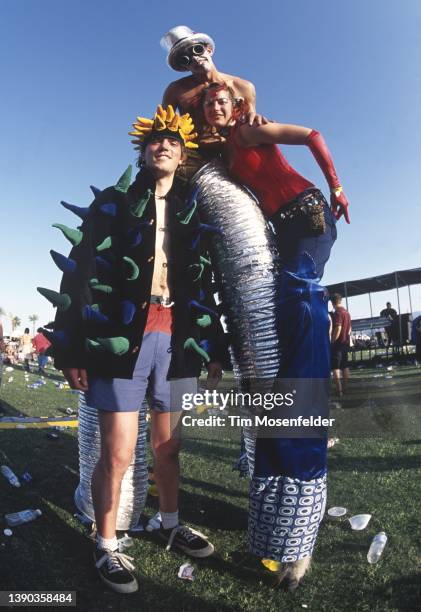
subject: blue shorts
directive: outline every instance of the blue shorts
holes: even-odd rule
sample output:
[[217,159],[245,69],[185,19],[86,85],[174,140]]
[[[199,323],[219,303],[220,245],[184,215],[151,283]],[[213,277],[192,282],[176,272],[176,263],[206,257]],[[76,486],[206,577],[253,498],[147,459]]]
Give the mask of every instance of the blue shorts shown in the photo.
[[171,335],[167,333],[151,331],[144,334],[141,347],[135,367],[132,379],[114,378],[110,379],[89,377],[89,389],[85,394],[85,400],[88,405],[99,410],[115,412],[134,412],[139,410],[145,398],[148,397],[150,408],[156,411],[164,413],[182,411],[182,394],[187,393],[197,393],[197,378],[187,378],[167,380],[167,375],[171,359],[170,347]]

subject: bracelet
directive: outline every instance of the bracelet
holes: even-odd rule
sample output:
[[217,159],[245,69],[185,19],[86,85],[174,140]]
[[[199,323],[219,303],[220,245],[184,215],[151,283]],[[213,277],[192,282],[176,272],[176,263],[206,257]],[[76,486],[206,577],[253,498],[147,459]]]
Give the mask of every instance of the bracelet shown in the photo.
[[343,192],[343,188],[340,184],[339,186],[332,189],[331,188],[331,193],[337,197]]

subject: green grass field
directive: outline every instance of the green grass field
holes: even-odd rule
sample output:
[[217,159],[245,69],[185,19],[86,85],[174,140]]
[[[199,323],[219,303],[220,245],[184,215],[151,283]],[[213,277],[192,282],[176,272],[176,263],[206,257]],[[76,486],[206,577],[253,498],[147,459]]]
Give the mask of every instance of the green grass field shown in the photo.
[[[73,590],[77,592],[78,610],[101,612],[105,610],[132,611],[214,611],[337,610],[416,610],[420,605],[421,461],[421,439],[418,413],[421,403],[421,369],[402,366],[395,371],[392,379],[385,379],[383,369],[354,370],[355,386],[350,399],[335,408],[336,414],[343,414],[347,425],[360,423],[362,414],[371,411],[373,422],[382,424],[383,437],[340,437],[340,441],[329,453],[328,505],[344,505],[351,514],[367,512],[374,515],[367,529],[361,532],[352,531],[347,522],[332,523],[325,519],[320,529],[312,570],[296,594],[286,594],[271,588],[272,575],[260,570],[259,564],[246,553],[247,496],[248,480],[239,478],[231,468],[238,456],[238,436],[229,431],[217,436],[204,429],[193,430],[185,439],[182,455],[181,512],[182,520],[206,533],[215,545],[216,555],[202,561],[190,560],[195,569],[195,582],[184,582],[177,577],[178,567],[190,559],[176,553],[169,553],[151,536],[140,536],[126,553],[134,556],[141,590],[132,596],[120,596],[103,588],[96,575],[91,558],[91,543],[84,529],[74,517],[73,494],[78,482],[77,429],[61,430],[58,441],[46,438],[47,429],[0,430],[0,463],[7,463],[19,475],[28,470],[34,479],[15,490],[0,476],[0,515],[28,508],[41,508],[44,515],[32,523],[16,528],[9,538],[0,533],[0,585],[3,590]],[[3,373],[2,397],[4,416],[63,416],[66,407],[77,407],[77,396],[54,386],[51,373],[45,386],[35,390],[27,389],[22,370],[15,369],[13,373]],[[366,556],[371,539],[380,530],[386,531],[389,539],[384,555],[378,564],[369,566]],[[144,514],[151,516],[157,509],[156,498],[149,497]],[[31,374],[30,383],[38,377]]]

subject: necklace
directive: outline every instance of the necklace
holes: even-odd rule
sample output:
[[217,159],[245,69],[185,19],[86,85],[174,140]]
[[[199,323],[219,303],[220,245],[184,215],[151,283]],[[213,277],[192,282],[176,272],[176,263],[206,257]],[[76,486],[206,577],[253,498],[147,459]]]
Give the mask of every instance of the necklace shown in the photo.
[[159,195],[155,193],[155,197],[156,199],[165,200],[167,197],[169,192],[168,192],[164,195]]

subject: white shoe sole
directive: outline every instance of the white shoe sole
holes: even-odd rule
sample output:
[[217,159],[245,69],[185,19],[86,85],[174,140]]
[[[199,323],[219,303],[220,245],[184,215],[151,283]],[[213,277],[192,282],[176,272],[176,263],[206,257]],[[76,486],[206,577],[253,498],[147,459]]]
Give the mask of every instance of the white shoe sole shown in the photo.
[[125,584],[117,584],[112,582],[108,580],[99,572],[99,576],[103,582],[105,584],[111,589],[116,592],[124,594],[132,593],[138,591],[139,587],[138,583],[135,578],[133,582]]
[[189,556],[196,558],[204,558],[209,556],[213,554],[215,549],[213,545],[210,542],[207,547],[202,549],[196,550],[192,550],[186,547],[183,547],[178,545],[174,545],[174,548],[183,552]]

